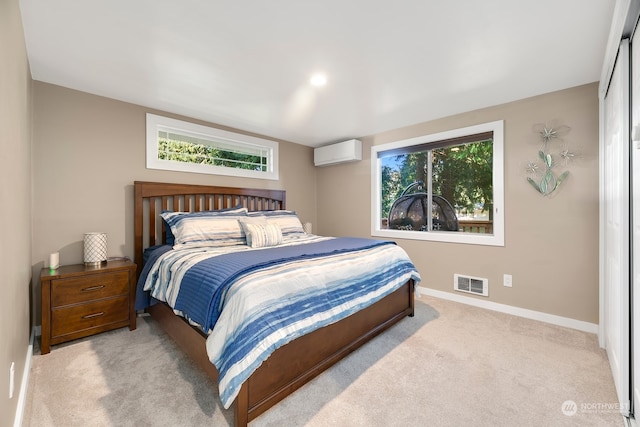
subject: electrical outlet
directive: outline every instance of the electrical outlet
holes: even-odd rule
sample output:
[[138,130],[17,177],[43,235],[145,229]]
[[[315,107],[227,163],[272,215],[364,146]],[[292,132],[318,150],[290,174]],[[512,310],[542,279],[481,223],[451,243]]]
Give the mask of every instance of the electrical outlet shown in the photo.
[[513,279],[512,280],[512,275],[508,274],[504,274],[503,277],[503,285],[506,287],[512,287],[512,283]]
[[9,396],[10,400],[13,396],[14,392],[14,380],[15,368],[15,364],[16,363],[12,362],[10,368],[10,373],[9,371],[10,376],[9,381]]

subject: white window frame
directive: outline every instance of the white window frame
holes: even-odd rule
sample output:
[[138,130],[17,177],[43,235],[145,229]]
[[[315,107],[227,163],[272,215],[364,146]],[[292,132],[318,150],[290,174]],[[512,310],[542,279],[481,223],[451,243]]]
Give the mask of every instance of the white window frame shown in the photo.
[[[497,246],[504,246],[504,120],[491,122],[448,131],[372,146],[371,151],[371,170],[372,178],[371,235],[379,237],[443,242]],[[381,200],[382,163],[379,153],[411,146],[425,144],[482,133],[493,131],[493,234],[472,233],[468,232],[433,231],[429,232],[419,231],[382,229]]]
[[[274,180],[279,180],[278,155],[278,142],[223,130],[170,118],[147,113],[146,118],[146,168],[154,169],[210,174]],[[253,147],[267,150],[267,171],[258,171],[222,166],[206,165],[170,160],[158,159],[159,131],[181,134],[206,140],[222,142],[231,146],[236,146],[241,149],[245,147]]]

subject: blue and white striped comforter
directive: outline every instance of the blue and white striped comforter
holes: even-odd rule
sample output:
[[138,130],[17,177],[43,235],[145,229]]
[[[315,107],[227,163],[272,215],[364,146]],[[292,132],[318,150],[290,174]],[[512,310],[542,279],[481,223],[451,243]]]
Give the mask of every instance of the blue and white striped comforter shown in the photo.
[[[391,242],[376,241],[369,239],[343,239],[306,235],[287,240],[276,248],[252,249],[246,245],[221,248],[196,248],[169,251],[158,258],[149,271],[144,287],[155,298],[168,303],[176,312],[202,328],[208,335],[206,345],[209,358],[219,372],[219,394],[224,407],[228,408],[236,397],[242,384],[273,351],[296,338],[346,317],[374,303],[403,285],[409,279],[420,280],[419,274],[403,249]],[[245,253],[257,261],[259,265],[247,266]],[[299,254],[290,256],[293,245]],[[277,252],[279,248],[279,254],[272,256],[264,251]],[[345,242],[346,247],[335,246]]]

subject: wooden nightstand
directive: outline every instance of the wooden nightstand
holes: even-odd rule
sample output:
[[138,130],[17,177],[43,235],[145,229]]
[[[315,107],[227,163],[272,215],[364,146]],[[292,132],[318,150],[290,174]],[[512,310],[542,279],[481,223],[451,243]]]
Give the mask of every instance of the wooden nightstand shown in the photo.
[[136,329],[136,318],[134,309],[136,288],[135,278],[137,265],[128,261],[115,261],[96,266],[86,266],[82,264],[62,266],[55,270],[42,269],[40,278],[41,282],[42,310],[41,355],[50,353],[50,346],[71,340],[126,326],[131,330]]

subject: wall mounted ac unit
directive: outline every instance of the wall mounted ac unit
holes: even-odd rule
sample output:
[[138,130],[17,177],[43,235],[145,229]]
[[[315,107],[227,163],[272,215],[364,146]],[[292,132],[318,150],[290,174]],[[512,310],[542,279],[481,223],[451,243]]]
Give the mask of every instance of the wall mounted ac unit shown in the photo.
[[314,149],[314,162],[315,166],[325,166],[354,161],[362,160],[362,141],[355,139],[350,140],[321,147]]

